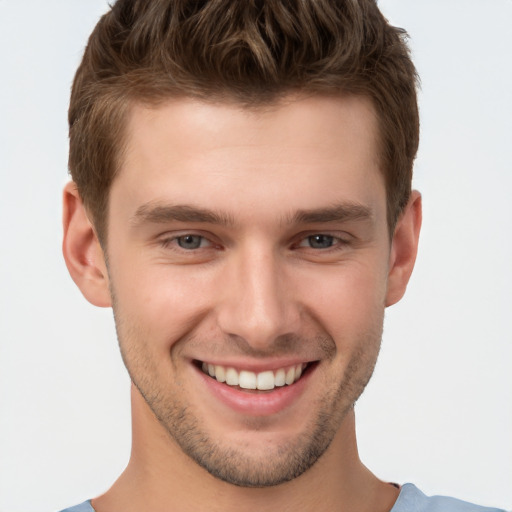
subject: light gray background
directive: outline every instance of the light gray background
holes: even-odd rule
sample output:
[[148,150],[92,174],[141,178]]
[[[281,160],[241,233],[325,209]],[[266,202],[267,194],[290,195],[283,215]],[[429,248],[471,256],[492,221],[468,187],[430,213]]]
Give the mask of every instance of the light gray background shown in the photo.
[[[424,228],[416,271],[404,301],[388,311],[383,348],[374,379],[357,407],[361,457],[382,479],[399,482],[413,481],[428,493],[450,494],[486,504],[512,508],[512,205],[512,147],[511,0],[381,0],[381,8],[393,23],[407,28],[423,85],[420,100],[422,119],[422,141],[416,167],[415,185],[424,193]],[[0,0],[0,512],[49,512],[104,492],[127,463],[130,445],[129,382],[119,357],[110,310],[98,310],[84,300],[67,274],[60,251],[60,194],[66,180],[67,144],[66,112],[71,80],[92,27],[106,7],[106,0]]]

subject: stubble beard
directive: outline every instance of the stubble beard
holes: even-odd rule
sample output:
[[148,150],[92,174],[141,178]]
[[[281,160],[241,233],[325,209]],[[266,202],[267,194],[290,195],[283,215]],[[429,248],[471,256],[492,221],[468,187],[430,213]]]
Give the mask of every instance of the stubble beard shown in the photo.
[[[312,417],[302,433],[276,447],[262,447],[257,454],[249,453],[241,446],[226,445],[213,438],[200,423],[195,414],[184,401],[178,385],[172,392],[157,385],[158,365],[151,359],[149,350],[144,350],[143,334],[132,325],[128,330],[114,308],[118,336],[122,356],[133,383],[153,413],[170,437],[190,458],[216,478],[233,485],[244,487],[267,487],[279,485],[296,478],[313,466],[329,447],[346,416],[362,393],[372,375],[379,351],[382,332],[382,325],[367,332],[357,342],[358,348],[346,366],[345,373],[338,383],[334,382],[318,402],[316,416]],[[254,429],[264,428],[264,419],[259,426],[257,420],[252,420]],[[335,347],[334,340],[329,339],[324,342]]]

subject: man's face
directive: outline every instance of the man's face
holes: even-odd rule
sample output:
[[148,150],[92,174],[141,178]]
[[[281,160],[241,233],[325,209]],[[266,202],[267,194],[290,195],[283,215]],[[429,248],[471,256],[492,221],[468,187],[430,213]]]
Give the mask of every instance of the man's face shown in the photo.
[[313,465],[330,444],[371,375],[379,351],[386,295],[390,245],[386,221],[386,199],[384,183],[377,159],[375,115],[370,103],[360,98],[315,98],[290,100],[272,108],[249,111],[230,104],[208,104],[187,99],[173,100],[153,110],[136,105],[129,120],[127,148],[120,173],[113,184],[110,199],[108,242],[109,277],[121,350],[133,383],[178,447],[212,474],[230,483],[248,486],[275,485],[295,477]]

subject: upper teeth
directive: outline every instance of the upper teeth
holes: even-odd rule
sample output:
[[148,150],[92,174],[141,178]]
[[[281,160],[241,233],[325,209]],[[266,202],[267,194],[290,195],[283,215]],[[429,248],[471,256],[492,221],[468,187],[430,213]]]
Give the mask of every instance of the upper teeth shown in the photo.
[[219,365],[208,364],[204,362],[202,364],[202,370],[218,381],[233,386],[238,386],[245,389],[270,390],[277,386],[291,385],[299,379],[306,364],[299,364],[294,366],[256,373],[251,371],[243,370],[239,371],[231,367],[226,367]]

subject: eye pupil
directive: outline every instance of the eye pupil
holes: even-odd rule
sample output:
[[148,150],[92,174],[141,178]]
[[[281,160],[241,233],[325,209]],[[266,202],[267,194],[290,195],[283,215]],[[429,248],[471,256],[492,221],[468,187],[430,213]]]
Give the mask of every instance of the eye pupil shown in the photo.
[[178,245],[182,248],[185,249],[196,249],[200,247],[202,241],[202,237],[197,235],[187,235],[177,238]]
[[327,235],[319,234],[317,235],[313,235],[308,238],[309,243],[312,248],[328,248],[332,246],[334,241],[334,237]]

